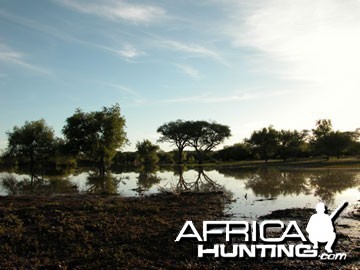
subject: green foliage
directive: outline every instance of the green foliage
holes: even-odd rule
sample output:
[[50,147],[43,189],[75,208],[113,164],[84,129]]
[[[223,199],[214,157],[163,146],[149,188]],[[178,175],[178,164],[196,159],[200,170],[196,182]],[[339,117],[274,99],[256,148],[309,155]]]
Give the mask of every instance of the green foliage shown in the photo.
[[159,146],[153,144],[148,140],[144,140],[141,142],[137,142],[136,147],[139,158],[140,163],[145,166],[153,166],[157,164],[159,160],[159,158],[157,152],[160,149]]
[[119,149],[127,143],[127,137],[124,129],[125,127],[125,119],[120,112],[120,106],[117,104],[109,108],[105,107],[100,111],[91,112],[87,113],[83,112],[78,108],[73,115],[66,120],[66,124],[63,129],[63,133],[70,151],[78,156],[83,157],[97,164],[98,166],[100,175],[104,175],[107,167],[109,166],[116,153],[116,150]]
[[311,140],[311,143],[316,154],[323,154],[329,156],[333,155],[338,157],[339,159],[341,154],[344,154],[349,151],[350,147],[354,145],[357,137],[357,133],[353,132],[347,132],[333,131],[332,128],[331,120],[322,119],[316,122],[316,127],[313,131],[313,136]]
[[249,159],[251,156],[250,150],[248,146],[245,144],[240,143],[236,144],[233,144],[235,145],[225,147],[217,152],[217,158],[221,160],[222,161],[237,161]]
[[324,137],[328,135],[332,130],[332,124],[330,119],[321,119],[316,121],[316,128],[312,130],[313,134],[313,136],[316,138],[314,139],[319,139]]
[[253,132],[251,136],[246,142],[250,145],[252,149],[254,154],[258,154],[262,159],[264,159],[266,163],[270,157],[271,158],[274,157],[277,152],[279,144],[279,132],[275,130],[272,126],[267,127],[269,128],[264,128],[260,130],[256,131]]
[[6,157],[12,159],[19,164],[27,164],[31,167],[29,169],[31,176],[31,180],[45,167],[49,159],[54,156],[55,148],[55,139],[53,130],[44,122],[46,121],[42,119],[37,121],[26,122],[22,127],[15,126],[12,132],[8,132],[8,147],[5,154]]
[[182,162],[183,154],[185,147],[190,146],[194,148],[197,153],[198,157],[198,162],[202,164],[203,158],[203,154],[210,151],[214,148],[220,144],[227,138],[231,136],[230,127],[213,122],[210,123],[206,121],[188,121],[178,120],[176,121],[167,123],[158,128],[157,132],[161,133],[160,142],[168,142],[172,143],[176,145],[178,149],[178,162],[181,163]]
[[213,122],[210,123],[206,121],[189,121],[188,128],[189,126],[188,136],[189,134],[189,140],[188,144],[193,147],[199,153],[211,151],[214,148],[223,142],[227,138],[231,136],[231,132],[229,127],[225,125],[220,124]]
[[174,164],[175,160],[174,162],[174,156],[173,152],[168,152],[160,151],[158,152],[159,162],[161,164]]
[[118,167],[120,166],[121,167],[125,166],[126,167],[131,167],[135,165],[136,164],[137,154],[134,152],[122,152],[118,151],[113,159],[113,164]]
[[299,131],[295,130],[291,131],[292,130],[282,130],[278,133],[279,139],[279,154],[282,159],[285,160],[291,157],[297,157],[301,155],[301,153],[305,151],[306,147],[305,138],[306,140],[307,135],[307,131],[305,130],[299,132]]
[[164,124],[157,129],[157,132],[161,134],[161,136],[158,141],[161,142],[167,142],[173,144],[177,147],[178,151],[178,163],[181,164],[182,162],[182,154],[184,149],[188,144],[189,138],[188,131],[189,133],[188,121],[184,122],[183,120],[177,120],[175,121],[169,122]]

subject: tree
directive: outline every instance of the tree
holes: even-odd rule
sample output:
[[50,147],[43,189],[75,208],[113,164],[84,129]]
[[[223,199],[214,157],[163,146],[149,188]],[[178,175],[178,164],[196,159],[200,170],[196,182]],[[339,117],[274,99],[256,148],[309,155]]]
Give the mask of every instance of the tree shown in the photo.
[[125,119],[120,112],[120,106],[117,104],[109,108],[105,107],[100,111],[85,113],[78,109],[75,112],[71,117],[67,118],[66,123],[63,129],[63,133],[65,137],[67,145],[72,152],[78,156],[81,156],[97,164],[99,171],[99,176],[104,176],[106,171],[117,151],[128,142],[125,130]]
[[338,131],[334,132],[332,131],[322,140],[323,148],[325,151],[324,153],[328,155],[334,155],[339,159],[341,154],[345,154],[346,151],[348,151],[352,144],[353,140],[353,134],[350,132],[342,132]]
[[29,169],[31,177],[31,182],[32,184],[35,177],[36,179],[40,168],[44,167],[48,160],[52,155],[54,151],[55,138],[53,130],[46,124],[45,120],[41,119],[42,120],[27,122],[21,127],[15,126],[12,132],[8,132],[8,147],[5,155],[13,159],[19,163],[29,164]]
[[307,131],[305,130],[300,132],[296,130],[290,131],[292,130],[281,130],[278,135],[279,137],[279,153],[281,157],[285,162],[287,158],[292,157],[296,157],[302,152],[302,148],[304,148],[305,143],[305,139],[307,135]]
[[331,120],[327,119],[323,119],[316,122],[316,127],[313,131],[313,137],[311,141],[312,145],[316,154],[323,154],[329,157],[329,156],[334,155],[338,158],[340,158],[340,155],[343,154],[350,149],[357,137],[357,132],[347,132],[333,131],[332,127]]
[[328,135],[332,130],[332,124],[330,119],[321,119],[316,121],[316,128],[312,130],[315,139],[319,139]]
[[162,135],[158,141],[161,142],[168,142],[172,144],[175,144],[178,150],[178,163],[181,164],[182,162],[183,151],[188,144],[189,138],[188,132],[189,130],[189,123],[188,121],[184,122],[183,120],[176,120],[178,121],[174,121],[166,123],[161,126],[156,131]]
[[260,130],[256,131],[253,132],[250,138],[251,139],[246,140],[250,145],[254,153],[260,155],[261,158],[265,160],[266,164],[267,163],[269,158],[273,157],[276,153],[278,149],[279,143],[279,133],[271,126],[267,127],[269,128],[264,128]]
[[170,165],[175,163],[174,158],[174,153],[172,152],[166,152],[161,150],[157,153],[159,158],[159,163],[165,165]]
[[328,142],[328,138],[329,134],[333,131],[332,128],[332,124],[330,119],[321,119],[316,121],[316,128],[311,131],[313,135],[310,142],[311,142],[312,147],[315,154],[323,154],[328,155],[328,146],[329,148]]
[[217,156],[220,160],[225,161],[237,161],[244,160],[250,158],[251,154],[246,144],[240,143],[238,143],[231,146],[227,146],[217,152]]
[[137,142],[136,147],[139,158],[140,163],[146,167],[155,165],[158,163],[159,159],[157,152],[160,149],[158,145],[156,145],[152,144],[149,140],[144,140],[141,142]]
[[203,163],[203,157],[204,153],[208,152],[223,142],[227,138],[231,136],[231,132],[229,127],[225,125],[220,124],[213,122],[210,123],[206,121],[189,121],[187,127],[188,125],[188,138],[189,136],[188,144],[196,149],[199,164]]

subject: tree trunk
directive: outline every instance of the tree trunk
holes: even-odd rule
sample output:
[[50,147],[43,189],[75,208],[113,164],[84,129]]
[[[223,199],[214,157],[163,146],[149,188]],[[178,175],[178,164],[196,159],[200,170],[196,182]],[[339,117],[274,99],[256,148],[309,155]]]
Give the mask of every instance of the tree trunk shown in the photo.
[[202,151],[196,149],[197,153],[198,160],[198,164],[203,164],[203,155]]
[[102,155],[98,165],[99,169],[99,175],[100,177],[104,177],[105,176],[106,168],[105,162],[104,159],[104,155]]
[[181,148],[179,148],[178,155],[178,164],[182,164],[182,159],[183,149]]
[[34,164],[35,166],[34,162],[35,164],[34,158],[32,153],[30,153],[30,167],[31,181],[31,185],[32,187],[35,176],[35,173]]

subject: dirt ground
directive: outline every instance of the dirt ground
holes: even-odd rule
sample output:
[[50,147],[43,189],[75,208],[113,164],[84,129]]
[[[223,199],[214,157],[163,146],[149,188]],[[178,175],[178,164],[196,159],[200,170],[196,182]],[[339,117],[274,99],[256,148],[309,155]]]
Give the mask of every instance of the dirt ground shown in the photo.
[[[197,243],[190,241],[174,242],[185,221],[192,220],[197,228],[201,228],[202,220],[223,220],[227,218],[224,214],[229,198],[221,192],[208,193],[160,194],[146,197],[124,198],[117,196],[83,195],[69,195],[45,197],[39,196],[12,196],[0,197],[0,269],[284,269],[288,268],[299,269],[358,269],[360,252],[359,209],[355,207],[348,217],[349,223],[337,226],[338,243],[336,249],[347,253],[347,260],[338,262],[314,260],[299,260],[283,259],[279,260],[259,259],[240,259],[232,260],[208,258],[204,259],[197,258],[195,250]],[[295,219],[301,224],[305,224],[311,214],[309,209],[279,210],[264,218],[284,219],[289,218]]]

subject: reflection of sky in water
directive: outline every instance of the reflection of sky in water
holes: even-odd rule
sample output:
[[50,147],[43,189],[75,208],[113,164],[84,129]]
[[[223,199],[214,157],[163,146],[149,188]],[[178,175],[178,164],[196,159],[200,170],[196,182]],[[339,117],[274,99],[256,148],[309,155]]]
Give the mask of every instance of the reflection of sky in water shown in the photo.
[[[304,170],[282,171],[271,169],[269,170],[248,171],[232,170],[218,170],[204,171],[205,174],[201,176],[201,180],[205,183],[205,177],[219,185],[232,193],[234,202],[230,204],[229,211],[236,216],[233,218],[252,218],[266,214],[274,210],[297,207],[315,207],[316,203],[320,201],[324,201],[330,209],[334,209],[345,200],[349,201],[350,205],[356,203],[360,198],[360,194],[359,190],[360,186],[360,171],[348,170]],[[171,171],[160,171],[143,175],[139,181],[139,173],[132,172],[117,174],[113,173],[112,178],[118,179],[116,190],[121,196],[138,196],[139,192],[144,195],[158,192],[163,189],[170,190],[175,190],[179,183],[180,175]],[[68,178],[73,185],[76,185],[80,192],[87,192],[91,187],[88,180],[89,175],[86,171],[77,175],[72,175]],[[182,173],[182,181],[190,187],[198,179],[199,173],[195,170],[189,170]],[[6,191],[3,186],[0,186],[0,195],[6,195]],[[12,174],[18,179],[24,179],[25,175],[18,175]],[[0,173],[0,177],[10,174],[4,173]],[[150,183],[145,183],[149,179]]]

